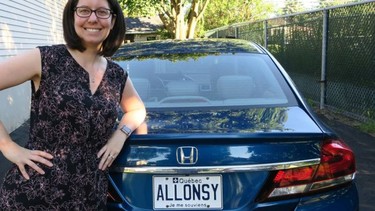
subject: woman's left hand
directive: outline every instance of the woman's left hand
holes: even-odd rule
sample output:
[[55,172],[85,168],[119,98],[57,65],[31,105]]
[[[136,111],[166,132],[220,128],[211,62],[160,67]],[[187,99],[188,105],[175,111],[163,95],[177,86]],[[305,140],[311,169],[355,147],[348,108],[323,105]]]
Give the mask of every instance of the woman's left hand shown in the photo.
[[127,137],[124,140],[124,134],[118,131],[116,131],[113,135],[108,141],[106,145],[104,145],[98,153],[96,157],[101,158],[99,165],[99,169],[104,170],[105,170],[112,165],[113,161],[116,159],[120,152],[124,144]]

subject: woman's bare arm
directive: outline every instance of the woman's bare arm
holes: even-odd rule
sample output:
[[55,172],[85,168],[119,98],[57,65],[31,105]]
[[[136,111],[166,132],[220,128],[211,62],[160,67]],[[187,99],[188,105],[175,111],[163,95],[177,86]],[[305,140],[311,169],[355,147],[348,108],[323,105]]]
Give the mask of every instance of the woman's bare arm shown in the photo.
[[[119,124],[119,128],[125,125],[132,131],[138,128],[143,122],[145,118],[146,114],[146,110],[144,105],[133,85],[129,77],[126,83],[122,96],[121,107],[124,113],[124,114]],[[114,159],[120,152],[124,144],[126,139],[128,138],[126,134],[119,130],[116,130],[112,135],[105,146],[99,151],[98,156],[102,158],[99,164],[99,169],[103,170],[109,167],[112,163]]]
[[[27,52],[11,58],[5,61],[0,62],[0,91],[20,84],[26,81],[32,80],[37,91],[39,87],[41,75],[41,58],[39,49],[34,49]],[[25,165],[29,166],[39,173],[44,175],[44,171],[35,163],[41,163],[48,166],[52,166],[52,163],[48,160],[53,158],[52,154],[37,150],[29,150],[20,146],[12,140],[2,122],[0,120],[0,150],[7,159],[17,165],[22,175],[29,180],[29,176],[26,171]]]
[[41,74],[41,58],[39,49],[37,48],[21,54],[0,62],[0,90],[2,90],[21,84],[26,81],[33,80],[35,87],[38,88],[39,86]]

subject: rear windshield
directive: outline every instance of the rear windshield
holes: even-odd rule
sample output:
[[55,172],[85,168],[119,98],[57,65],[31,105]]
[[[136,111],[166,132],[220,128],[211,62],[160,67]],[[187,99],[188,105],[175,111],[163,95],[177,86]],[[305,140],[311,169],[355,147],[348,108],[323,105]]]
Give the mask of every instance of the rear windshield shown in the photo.
[[240,53],[238,54],[200,55],[192,56],[170,56],[166,58],[158,58],[136,59],[117,61],[129,75],[135,87],[145,104],[147,108],[190,107],[188,108],[199,107],[255,106],[292,106],[296,104],[295,99],[288,85],[275,65],[268,56],[261,54]]

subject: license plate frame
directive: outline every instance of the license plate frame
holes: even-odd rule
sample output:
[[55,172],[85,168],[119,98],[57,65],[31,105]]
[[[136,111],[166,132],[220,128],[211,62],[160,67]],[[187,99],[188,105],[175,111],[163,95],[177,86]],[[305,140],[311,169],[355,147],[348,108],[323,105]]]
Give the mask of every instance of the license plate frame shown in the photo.
[[223,188],[222,175],[218,175],[155,175],[152,177],[153,209],[156,210],[215,210],[223,209]]

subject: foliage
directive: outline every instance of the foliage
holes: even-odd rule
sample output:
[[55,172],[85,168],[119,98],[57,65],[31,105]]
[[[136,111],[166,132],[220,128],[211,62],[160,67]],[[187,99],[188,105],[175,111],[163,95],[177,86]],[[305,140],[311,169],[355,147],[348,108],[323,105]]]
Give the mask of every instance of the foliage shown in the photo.
[[159,36],[160,34],[160,37],[162,40],[167,39],[171,39],[175,36],[173,34],[164,28],[163,29],[159,29],[157,32]]
[[283,10],[283,14],[291,14],[299,12],[302,12],[304,9],[303,5],[301,1],[302,0],[286,0],[286,2],[285,6]]
[[[279,15],[286,15],[298,13],[312,10],[317,9],[319,9],[341,5],[343,5],[351,3],[364,1],[366,0],[312,0],[308,1],[302,0],[285,0],[285,2],[280,11],[276,12]],[[278,0],[273,0],[275,4],[279,4],[281,3],[276,3],[277,1]]]
[[174,41],[170,40],[156,41],[141,42],[127,43],[124,47],[119,49],[115,56],[112,59],[120,61],[130,60],[135,58],[138,60],[151,59],[155,58],[165,60],[173,61],[180,60],[197,59],[197,58],[209,55],[215,55],[224,53],[228,53],[232,54],[238,52],[256,52],[256,49],[249,45],[247,41],[230,39],[221,39],[220,41],[216,40],[205,39],[203,40],[182,40]]
[[161,6],[162,1],[158,0],[118,0],[123,9],[124,14],[129,17],[141,17],[152,16],[156,15],[158,10]]
[[320,8],[324,8],[334,6],[346,4],[353,2],[360,2],[364,0],[319,0],[319,6]]
[[173,35],[173,38],[180,38],[178,39],[199,37],[203,35],[205,31],[215,28],[238,22],[252,21],[266,18],[273,11],[273,7],[270,3],[266,3],[261,0],[233,0],[229,1],[215,0],[119,0],[120,4],[123,6],[125,14],[130,17],[140,17],[157,15],[161,18],[168,33]]
[[203,29],[208,30],[229,25],[235,23],[253,21],[267,18],[273,10],[272,4],[264,2],[263,0],[233,0],[229,1],[215,0],[211,0],[211,1],[206,10],[203,19]]
[[164,25],[165,29],[177,39],[194,38],[195,30],[197,24],[201,18],[210,0],[143,0],[119,0],[124,9],[125,14],[132,17],[137,16],[143,16],[158,15]]
[[[157,121],[158,123],[153,125],[151,133],[162,130],[172,132],[184,133],[184,131],[192,131],[190,130],[185,130],[186,127],[193,128],[198,131],[204,130],[208,133],[238,132],[251,133],[262,131],[266,132],[275,131],[281,131],[285,130],[284,125],[288,118],[287,108],[280,108],[254,108],[233,110],[235,109],[228,110],[204,111],[194,112],[192,108],[188,108],[188,111],[181,109],[173,111],[149,112],[147,118],[147,122],[151,123]],[[175,126],[174,128],[166,127],[166,124],[170,124]]]
[[371,134],[375,134],[375,120],[372,120],[366,123],[361,124],[359,127],[361,131]]

